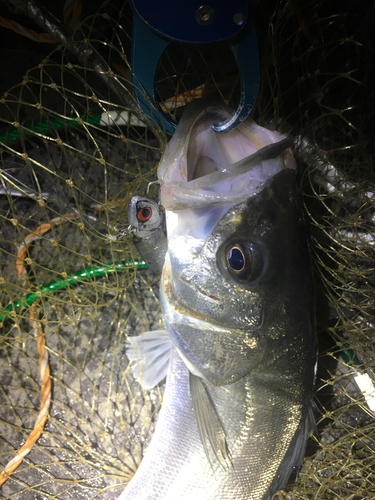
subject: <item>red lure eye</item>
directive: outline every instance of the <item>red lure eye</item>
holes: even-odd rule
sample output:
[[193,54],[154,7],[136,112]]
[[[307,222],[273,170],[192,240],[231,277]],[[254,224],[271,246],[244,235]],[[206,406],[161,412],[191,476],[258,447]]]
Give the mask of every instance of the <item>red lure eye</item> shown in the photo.
[[152,210],[151,209],[147,207],[144,207],[137,211],[137,219],[142,222],[148,221],[151,217],[152,213]]

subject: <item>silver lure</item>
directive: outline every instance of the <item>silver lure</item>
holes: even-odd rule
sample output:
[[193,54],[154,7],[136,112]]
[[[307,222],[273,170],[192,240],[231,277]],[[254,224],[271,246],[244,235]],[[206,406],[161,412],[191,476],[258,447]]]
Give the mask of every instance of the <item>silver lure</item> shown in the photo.
[[[129,357],[135,362],[138,349],[142,354],[145,379],[150,380],[146,345],[152,353],[170,350],[166,390],[155,434],[140,468],[121,496],[121,500],[268,500],[285,485],[293,468],[300,466],[313,422],[311,407],[315,363],[314,320],[314,298],[307,238],[296,191],[294,160],[285,143],[277,156],[264,146],[285,141],[280,134],[264,130],[249,119],[224,137],[212,131],[212,124],[227,117],[229,112],[219,107],[189,107],[169,145],[159,168],[159,177],[162,181],[161,200],[166,210],[168,246],[161,282],[161,303],[164,322],[170,341],[164,336],[159,348],[155,344],[155,335],[135,340]],[[243,163],[258,151],[258,163],[250,162],[247,171]],[[159,367],[158,379],[165,374]],[[213,184],[206,179],[214,174]]]

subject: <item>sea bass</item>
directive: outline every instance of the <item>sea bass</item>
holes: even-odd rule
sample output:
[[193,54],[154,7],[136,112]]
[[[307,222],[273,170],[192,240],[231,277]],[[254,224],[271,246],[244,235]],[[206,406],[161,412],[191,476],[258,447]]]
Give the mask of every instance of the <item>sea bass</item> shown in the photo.
[[154,436],[140,467],[119,499],[126,500],[268,500],[285,485],[292,470],[301,464],[309,434],[314,424],[311,407],[313,394],[315,351],[314,297],[309,255],[308,238],[299,203],[295,177],[296,165],[289,147],[290,139],[261,127],[249,118],[231,133],[218,134],[211,127],[231,115],[224,107],[195,104],[186,111],[166,150],[158,170],[161,187],[161,202],[166,211],[168,246],[161,278],[160,299],[166,332],[151,332],[131,341],[129,356],[137,367],[136,374],[146,388],[160,381],[167,372],[167,382],[161,411]]

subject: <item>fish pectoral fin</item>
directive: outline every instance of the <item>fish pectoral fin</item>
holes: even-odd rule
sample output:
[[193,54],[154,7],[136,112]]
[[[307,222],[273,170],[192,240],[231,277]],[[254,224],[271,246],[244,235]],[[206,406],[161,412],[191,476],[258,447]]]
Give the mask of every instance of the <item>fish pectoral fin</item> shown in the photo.
[[205,451],[208,460],[212,469],[213,467],[209,452],[208,443],[209,443],[219,463],[225,470],[232,466],[231,456],[229,451],[224,429],[217,414],[216,410],[209,396],[201,378],[189,372],[190,391],[192,400],[192,404],[199,435]]
[[167,375],[171,350],[171,342],[165,330],[152,331],[147,332],[140,336],[129,337],[127,341],[127,354],[133,374],[136,379],[141,385],[143,389],[148,390],[154,387],[164,379]]

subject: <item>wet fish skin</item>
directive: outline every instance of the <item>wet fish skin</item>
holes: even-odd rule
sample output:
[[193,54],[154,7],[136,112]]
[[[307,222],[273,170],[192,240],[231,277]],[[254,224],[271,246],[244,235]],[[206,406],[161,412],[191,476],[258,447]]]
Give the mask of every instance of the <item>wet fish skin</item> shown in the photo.
[[[166,329],[173,344],[163,404],[156,430],[148,450],[135,476],[121,496],[121,500],[270,500],[277,490],[284,487],[293,468],[301,464],[309,432],[313,426],[311,406],[315,365],[314,316],[314,296],[306,231],[298,201],[294,169],[286,162],[256,183],[251,196],[243,197],[239,203],[219,203],[214,207],[192,208],[187,193],[185,209],[183,203],[173,208],[176,212],[167,224],[169,245],[161,280],[161,305]],[[232,464],[225,468],[209,445],[207,458],[203,445],[189,383],[192,372],[201,381],[224,430]],[[236,273],[228,264],[228,251],[240,247],[249,261],[244,273]],[[179,134],[166,154],[174,161],[177,149],[189,149]],[[207,127],[218,118],[222,110],[200,114],[201,125]],[[162,163],[160,176],[178,183],[179,171],[168,173],[168,166]],[[165,184],[166,197],[173,204],[179,197],[170,195]],[[190,130],[185,121],[181,130],[188,135]],[[189,167],[183,183],[189,178]]]

